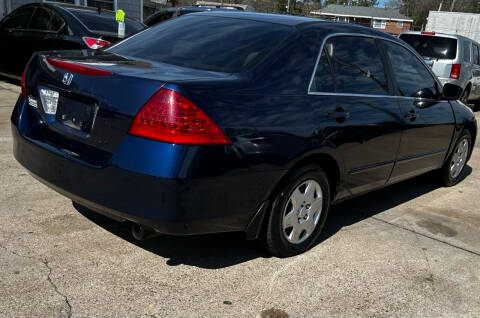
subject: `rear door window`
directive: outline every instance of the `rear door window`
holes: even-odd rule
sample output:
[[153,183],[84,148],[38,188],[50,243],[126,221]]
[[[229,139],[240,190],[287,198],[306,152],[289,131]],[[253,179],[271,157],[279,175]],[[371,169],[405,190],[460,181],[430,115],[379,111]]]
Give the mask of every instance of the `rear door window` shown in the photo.
[[50,23],[51,17],[50,12],[43,8],[38,7],[35,11],[32,18],[29,29],[36,30],[44,30],[44,31],[48,30],[48,27]]
[[10,17],[6,20],[2,26],[3,28],[8,29],[25,29],[28,27],[34,8],[32,7],[28,7],[17,10],[11,17]]
[[471,43],[467,41],[463,41],[463,57],[465,62],[471,62]]
[[477,65],[480,65],[479,51],[479,47],[478,46],[474,44],[473,47],[472,54],[473,52],[473,63]]
[[398,86],[399,93],[401,96],[412,97],[417,93],[424,89],[429,91],[431,96],[435,98],[439,96],[437,89],[436,81],[425,65],[412,53],[407,49],[398,44],[393,43],[389,41],[384,41],[385,48],[391,62],[394,77]]
[[382,95],[388,95],[389,91],[387,79],[383,62],[375,39],[363,37],[340,36],[329,39],[324,46],[324,51],[318,65],[315,76],[315,85],[317,89],[331,89],[332,85],[328,83],[328,66],[326,62],[327,58],[330,62],[333,70],[336,90],[335,91],[339,93]]
[[457,39],[438,36],[425,35],[417,34],[401,34],[400,38],[414,48],[418,53],[424,57],[428,58],[437,59],[455,59],[457,54]]
[[331,71],[331,66],[327,56],[327,52],[325,48],[324,48],[321,55],[316,68],[315,73],[310,88],[310,92],[334,92],[335,90],[333,75]]

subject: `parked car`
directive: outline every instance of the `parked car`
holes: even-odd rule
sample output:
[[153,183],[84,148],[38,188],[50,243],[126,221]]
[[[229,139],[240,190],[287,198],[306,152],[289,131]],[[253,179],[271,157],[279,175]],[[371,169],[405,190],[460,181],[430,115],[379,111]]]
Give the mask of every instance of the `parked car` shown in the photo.
[[207,12],[188,15],[159,24],[104,50],[96,51],[41,52],[34,55],[23,77],[22,91],[11,116],[15,158],[39,180],[81,205],[118,220],[132,222],[134,237],[143,238],[147,230],[178,235],[236,231],[244,232],[248,239],[261,239],[273,255],[288,256],[303,252],[312,246],[323,229],[331,204],[437,169],[445,186],[452,186],[462,179],[478,133],[473,111],[456,100],[461,92],[457,86],[446,84],[443,89],[437,78],[416,52],[402,41],[381,32],[351,24],[339,24],[311,18],[266,14]]
[[422,55],[435,74],[438,76],[442,84],[449,83],[457,85],[462,88],[463,92],[461,96],[461,101],[467,104],[480,102],[480,44],[468,38],[458,35],[454,35],[431,32],[423,32],[407,31],[402,33],[399,37],[410,45]]
[[191,13],[210,11],[241,11],[237,9],[222,8],[199,6],[186,6],[182,7],[170,7],[162,9],[149,16],[144,22],[149,28],[154,25],[171,19],[180,16]]
[[[110,11],[60,4],[34,3],[19,7],[3,19],[0,23],[0,74],[19,79],[29,59],[35,51],[81,49],[97,49],[111,44],[119,40],[118,31],[118,24],[115,19],[115,15]],[[143,24],[134,20],[125,18],[125,36],[146,28]]]

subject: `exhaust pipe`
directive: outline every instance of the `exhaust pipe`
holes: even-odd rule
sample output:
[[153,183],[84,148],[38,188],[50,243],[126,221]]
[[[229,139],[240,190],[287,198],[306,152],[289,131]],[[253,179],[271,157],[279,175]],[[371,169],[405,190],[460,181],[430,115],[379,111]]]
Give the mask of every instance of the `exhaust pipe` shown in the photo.
[[161,233],[156,232],[151,229],[136,223],[131,224],[131,232],[134,239],[138,241],[142,241],[145,240],[161,235]]

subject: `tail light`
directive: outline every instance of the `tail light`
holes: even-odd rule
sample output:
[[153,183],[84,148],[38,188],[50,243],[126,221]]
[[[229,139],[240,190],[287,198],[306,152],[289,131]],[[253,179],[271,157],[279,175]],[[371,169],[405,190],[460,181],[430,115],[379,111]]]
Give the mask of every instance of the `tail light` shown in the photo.
[[63,70],[84,75],[93,76],[108,76],[113,74],[112,72],[101,69],[96,68],[86,65],[68,61],[56,59],[49,57],[47,59],[48,63],[55,67],[59,68]]
[[435,35],[435,32],[427,32],[423,31],[422,33],[421,31],[421,35],[433,35],[431,36]]
[[84,37],[82,38],[87,46],[92,49],[98,49],[107,46],[109,46],[111,43],[108,41],[97,38],[88,37]]
[[461,66],[461,64],[452,64],[450,76],[448,76],[452,79],[459,80],[460,76]]
[[230,144],[231,142],[221,129],[197,106],[191,101],[182,95],[175,91],[163,88],[152,96],[137,114],[129,130],[129,134],[141,137],[177,144],[200,145]]
[[27,98],[26,83],[26,73],[28,68],[28,64],[27,64],[22,74],[21,81],[21,95],[23,98]]

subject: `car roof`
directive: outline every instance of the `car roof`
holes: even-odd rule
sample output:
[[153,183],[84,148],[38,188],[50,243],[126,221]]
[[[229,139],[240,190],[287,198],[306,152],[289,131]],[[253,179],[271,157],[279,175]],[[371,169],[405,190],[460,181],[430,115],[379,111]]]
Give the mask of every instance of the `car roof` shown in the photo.
[[224,17],[238,19],[242,19],[279,24],[301,28],[314,25],[313,26],[327,30],[331,33],[347,33],[373,36],[383,38],[397,42],[401,41],[396,37],[384,32],[376,30],[372,28],[354,24],[328,21],[323,19],[299,16],[263,13],[243,11],[236,11],[232,12],[228,11],[212,11],[208,12],[193,13],[191,14],[218,17]]
[[262,22],[266,22],[287,25],[291,26],[295,26],[299,25],[303,23],[324,22],[325,21],[317,18],[311,18],[300,16],[261,13],[245,11],[237,10],[213,10],[204,12],[194,13],[197,15],[205,15],[221,17],[251,20]]
[[[69,10],[69,11],[73,9],[83,10],[95,12],[98,12],[98,8],[94,7],[88,7],[71,4],[48,1],[44,1],[43,4],[49,5],[49,6],[61,8]],[[110,10],[104,9],[102,7],[101,12],[104,12],[114,14],[115,12]],[[38,4],[42,4],[42,3],[40,3]]]

